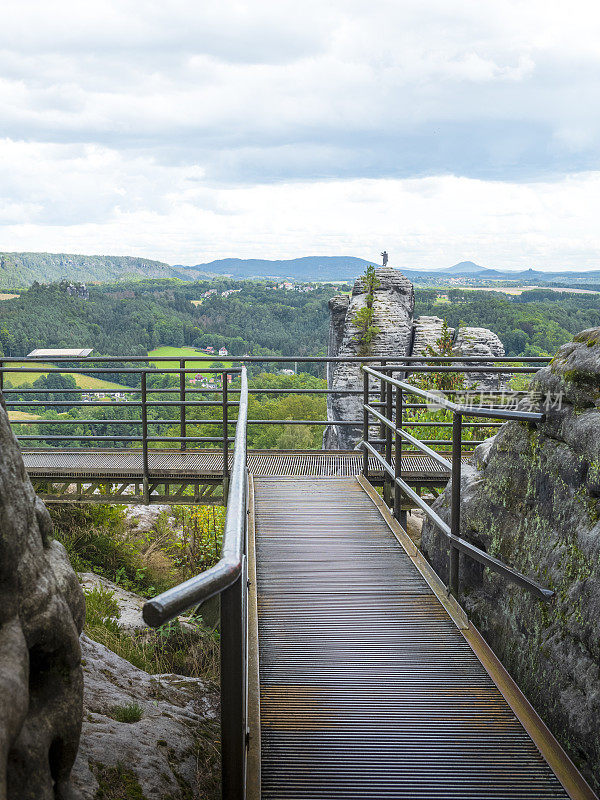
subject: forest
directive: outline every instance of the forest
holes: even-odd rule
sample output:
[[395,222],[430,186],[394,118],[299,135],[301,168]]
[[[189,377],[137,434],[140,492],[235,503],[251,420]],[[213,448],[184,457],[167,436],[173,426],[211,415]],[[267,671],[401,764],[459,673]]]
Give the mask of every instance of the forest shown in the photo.
[[[222,293],[233,287],[231,281],[206,281],[183,284],[179,281],[161,280],[144,280],[128,283],[91,285],[89,299],[68,295],[68,284],[35,285],[15,299],[0,301],[0,353],[10,356],[26,355],[34,347],[93,347],[95,354],[140,356],[161,345],[226,348],[231,355],[312,355],[325,353],[328,329],[328,299],[340,290],[329,283],[304,292],[272,288],[267,284],[255,282],[236,282],[233,286],[241,291],[222,298]],[[203,297],[211,289],[213,294]]]
[[[328,299],[351,287],[331,284],[303,285],[291,290],[276,287],[274,282],[218,280],[187,282],[167,278],[89,285],[89,300],[68,294],[68,284],[61,282],[48,285],[34,284],[17,298],[0,300],[0,355],[23,356],[36,347],[93,347],[95,355],[142,356],[159,346],[227,349],[230,355],[322,355],[326,353],[329,322]],[[432,314],[446,319],[450,326],[468,325],[488,327],[500,337],[508,355],[549,355],[581,329],[600,325],[600,295],[559,293],[538,288],[514,297],[486,291],[416,289],[415,316]]]

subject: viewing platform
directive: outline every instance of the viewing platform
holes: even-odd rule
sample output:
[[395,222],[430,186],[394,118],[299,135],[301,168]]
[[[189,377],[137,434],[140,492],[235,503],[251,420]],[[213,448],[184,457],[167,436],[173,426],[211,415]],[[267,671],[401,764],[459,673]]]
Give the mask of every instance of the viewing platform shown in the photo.
[[[594,800],[594,793],[458,603],[465,560],[474,561],[506,583],[524,590],[532,603],[552,603],[554,591],[460,536],[461,471],[479,441],[478,437],[510,420],[532,426],[545,420],[543,409],[529,410],[492,401],[486,406],[465,405],[451,392],[442,398],[407,380],[413,372],[449,369],[447,364],[374,364],[372,360],[362,363],[361,420],[335,421],[355,428],[362,434],[356,450],[260,450],[247,447],[250,426],[328,426],[331,419],[249,419],[249,396],[268,394],[266,387],[249,387],[245,366],[221,370],[221,386],[209,394],[188,387],[186,365],[161,371],[176,376],[176,387],[151,386],[152,368],[110,367],[140,380],[113,403],[88,403],[103,410],[89,419],[40,418],[17,422],[25,465],[38,492],[46,501],[116,503],[225,503],[227,507],[221,559],[211,568],[145,603],[144,620],[158,628],[218,594],[220,602],[221,726],[222,796],[225,800],[531,800]],[[441,581],[406,532],[406,511],[418,507],[442,539],[448,554],[448,586]],[[14,400],[19,390],[8,389],[8,408],[83,407],[79,399]],[[430,501],[451,477],[449,521]],[[512,368],[529,374],[536,368],[531,364]],[[330,389],[301,390],[297,393],[328,394]],[[60,425],[72,426],[68,434],[60,434]],[[293,394],[294,388],[270,391]]]

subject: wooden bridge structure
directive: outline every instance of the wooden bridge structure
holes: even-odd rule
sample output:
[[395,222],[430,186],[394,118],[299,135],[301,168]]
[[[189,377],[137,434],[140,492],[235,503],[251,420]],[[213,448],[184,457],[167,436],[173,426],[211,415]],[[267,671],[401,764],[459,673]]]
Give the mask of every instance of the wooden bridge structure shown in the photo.
[[[182,382],[175,407],[179,432],[177,450],[159,449],[170,437],[151,433],[151,394],[145,369],[133,400],[141,410],[124,447],[105,448],[108,434],[98,434],[92,446],[64,446],[66,442],[86,445],[84,433],[50,433],[44,443],[41,432],[21,435],[26,467],[47,500],[84,502],[228,502],[222,553],[217,565],[146,603],[143,616],[149,625],[159,626],[218,594],[221,607],[221,736],[224,800],[330,800],[446,799],[492,800],[564,798],[591,800],[596,796],[458,604],[461,559],[471,558],[506,578],[508,591],[528,591],[532,602],[552,603],[553,594],[531,575],[524,575],[460,537],[460,475],[463,461],[469,458],[475,437],[464,435],[468,422],[518,420],[531,425],[543,418],[543,411],[462,405],[451,398],[443,401],[452,435],[442,450],[432,438],[417,439],[404,425],[406,409],[433,397],[398,376],[398,365],[364,365],[362,439],[359,452],[256,452],[247,449],[248,413],[248,383],[245,367],[238,369],[239,384],[228,392],[225,372],[220,397],[222,435],[190,436],[184,363],[175,373]],[[446,540],[449,553],[449,586],[444,585],[406,533],[406,508],[418,506]],[[451,520],[438,516],[421,490],[437,491],[452,476]],[[189,450],[208,439],[213,450]],[[9,408],[19,404],[7,393]]]

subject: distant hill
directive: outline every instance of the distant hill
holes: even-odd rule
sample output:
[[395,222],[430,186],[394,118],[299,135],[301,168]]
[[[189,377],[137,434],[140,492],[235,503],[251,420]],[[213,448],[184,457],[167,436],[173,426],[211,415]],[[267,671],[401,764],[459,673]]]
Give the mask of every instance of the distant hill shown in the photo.
[[486,271],[487,270],[471,261],[463,261],[445,269],[441,270],[443,272],[460,274],[479,273]]
[[[136,278],[180,279],[186,281],[230,275],[235,279],[262,278],[287,278],[299,281],[352,281],[365,270],[366,265],[381,263],[350,256],[311,256],[281,260],[225,258],[192,266],[174,265],[139,257],[41,253],[29,252],[0,252],[0,290],[26,288],[35,281],[47,283],[65,279],[81,282],[108,282]],[[427,279],[425,283],[430,284],[432,279],[442,285],[450,278],[460,277],[545,283],[576,282],[586,281],[600,284],[600,271],[572,271],[548,272],[530,269],[519,271],[488,269],[470,261],[463,261],[447,268],[400,268],[409,279],[419,283],[419,279]]]
[[235,278],[271,277],[290,278],[298,280],[333,280],[352,280],[363,272],[367,265],[373,263],[357,257],[321,256],[309,256],[294,259],[278,260],[226,258],[189,267],[178,265],[174,268],[183,271],[188,271],[195,276],[199,274],[209,274],[230,275]]
[[0,252],[0,288],[24,288],[36,281],[46,283],[57,281],[63,278],[80,282],[101,281],[106,282],[134,276],[157,278],[183,278],[187,280],[192,278],[191,273],[184,273],[168,264],[143,258],[123,256],[107,256],[21,252]]

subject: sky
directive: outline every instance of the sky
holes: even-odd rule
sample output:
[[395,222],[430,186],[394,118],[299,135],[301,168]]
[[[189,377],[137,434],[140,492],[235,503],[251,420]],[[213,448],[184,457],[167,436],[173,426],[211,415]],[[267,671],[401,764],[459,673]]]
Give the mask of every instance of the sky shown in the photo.
[[494,268],[600,269],[600,5],[584,0],[305,0],[200,3],[186,0],[120,2],[23,0],[0,8],[0,250],[139,255],[172,263],[195,264],[226,257],[279,259],[311,255],[352,255],[374,260],[384,248],[396,267],[444,267],[466,259]]

